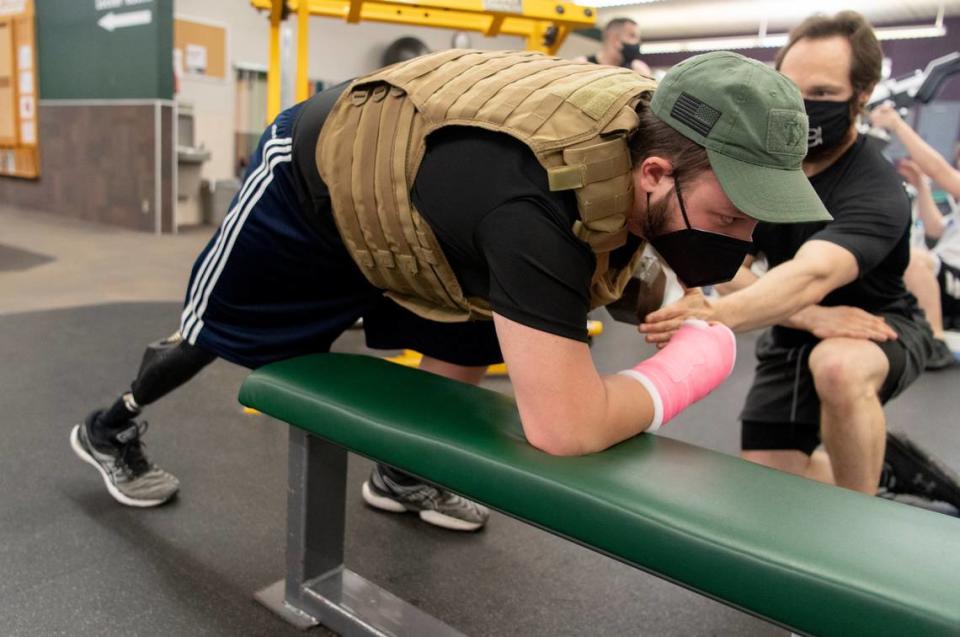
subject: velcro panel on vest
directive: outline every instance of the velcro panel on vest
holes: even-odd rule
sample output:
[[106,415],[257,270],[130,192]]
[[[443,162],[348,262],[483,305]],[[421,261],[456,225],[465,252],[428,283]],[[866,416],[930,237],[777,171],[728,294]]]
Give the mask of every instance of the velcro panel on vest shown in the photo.
[[[360,108],[339,108],[335,106],[324,125],[317,145],[318,167],[326,170],[321,169],[321,176],[326,184],[351,184],[353,176],[353,167],[352,154],[345,158],[335,153],[337,149],[353,148],[353,135],[361,116]],[[381,277],[376,265],[372,250],[367,243],[360,225],[354,205],[353,193],[350,189],[329,187],[334,218],[339,232],[349,253],[373,286],[383,289],[387,282]],[[338,100],[338,106],[347,97],[346,93]]]
[[360,119],[357,125],[357,134],[353,141],[353,158],[351,176],[351,184],[355,217],[372,257],[372,266],[388,289],[402,289],[406,287],[404,274],[397,269],[396,261],[385,237],[380,220],[378,210],[382,203],[377,196],[375,165],[364,163],[360,158],[373,156],[382,142],[389,143],[391,136],[386,140],[380,140],[380,125],[383,103],[389,88],[381,84],[371,89],[369,98],[364,107],[356,109],[360,111]]
[[[386,134],[380,141],[376,153],[374,172],[378,214],[380,225],[390,251],[394,255],[400,275],[404,283],[395,289],[397,293],[432,299],[443,297],[422,283],[418,275],[420,268],[413,247],[418,244],[413,224],[403,224],[401,210],[409,206],[407,190],[399,186],[397,175],[402,179],[405,175],[402,165],[398,167],[395,161],[398,142],[396,131],[406,103],[402,91],[391,89],[384,101],[378,129]],[[412,116],[408,107],[407,118]]]
[[[395,132],[395,141],[391,154],[397,211],[396,218],[401,228],[402,233],[417,261],[420,286],[423,298],[435,305],[439,304],[457,313],[466,310],[466,302],[454,277],[452,287],[448,286],[449,278],[438,272],[438,263],[447,264],[438,243],[429,227],[422,228],[419,217],[409,200],[409,184],[413,183],[408,171],[407,159],[409,155],[411,141],[422,141],[422,135],[419,130],[421,120],[412,102],[399,96],[401,112]],[[446,269],[452,274],[452,270],[446,264]],[[460,317],[450,320],[465,320]]]
[[[554,74],[554,80],[567,75],[561,71],[570,67],[559,65],[556,61],[538,54],[506,68],[501,72],[479,81],[465,91],[451,106],[447,113],[447,118],[454,120],[473,120],[501,127],[506,119],[497,116],[494,111],[499,108],[498,104],[505,95],[511,95],[511,99],[505,101],[511,113],[514,107],[521,103],[534,91],[539,90],[538,79],[542,74]],[[513,91],[512,95],[504,92]]]
[[[531,98],[525,112],[510,118],[505,122],[506,126],[523,132],[528,135],[531,146],[536,153],[565,147],[592,139],[607,122],[602,119],[598,120],[569,99],[574,94],[587,95],[596,84],[605,87],[607,82],[624,80],[623,70],[610,67],[587,73],[573,74],[552,84],[547,90],[539,92]],[[623,91],[620,98],[624,103],[631,99],[630,83],[619,82]],[[615,108],[606,116],[612,119],[616,114]]]
[[488,113],[478,117],[479,110],[490,101],[484,98],[480,93],[494,91],[498,98],[499,108],[508,108],[508,115],[525,97],[529,91],[521,95],[514,94],[513,99],[504,99],[504,92],[514,88],[521,79],[518,74],[526,72],[528,77],[535,77],[541,73],[537,70],[554,68],[538,57],[519,63],[515,59],[507,58],[492,59],[467,70],[459,76],[449,81],[424,104],[425,117],[433,121],[453,121],[464,118],[497,124],[501,123],[505,117],[499,118]]

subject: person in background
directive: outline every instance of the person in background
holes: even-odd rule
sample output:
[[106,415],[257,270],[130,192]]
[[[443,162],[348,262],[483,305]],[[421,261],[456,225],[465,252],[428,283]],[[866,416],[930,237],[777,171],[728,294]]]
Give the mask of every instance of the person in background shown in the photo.
[[629,18],[619,17],[610,20],[603,29],[601,49],[596,53],[589,56],[578,58],[578,61],[584,61],[597,64],[627,68],[646,76],[653,76],[650,67],[640,60],[640,37],[637,23]]
[[[904,280],[907,287],[917,298],[931,325],[934,335],[938,339],[936,356],[927,363],[927,370],[942,369],[956,364],[956,359],[944,340],[944,323],[955,324],[960,320],[960,226],[955,215],[943,215],[934,200],[930,180],[913,160],[903,159],[897,165],[898,171],[916,192],[914,204],[917,218],[922,224],[923,237],[913,242],[910,263],[904,275]],[[927,249],[926,239],[935,241],[931,249]]]

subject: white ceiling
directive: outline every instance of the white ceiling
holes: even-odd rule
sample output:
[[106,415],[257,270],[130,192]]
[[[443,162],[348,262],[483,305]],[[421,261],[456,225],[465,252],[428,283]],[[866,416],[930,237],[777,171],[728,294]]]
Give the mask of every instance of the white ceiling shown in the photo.
[[[947,17],[960,15],[960,0],[835,0],[695,0],[656,0],[646,3],[602,8],[598,13],[598,27],[611,18],[623,16],[633,18],[639,25],[643,39],[658,40],[695,37],[704,35],[755,34],[766,19],[768,33],[785,32],[809,15],[820,12],[831,14],[843,9],[853,9],[863,14],[873,23],[879,25],[892,25],[921,22],[933,24],[941,4]],[[960,35],[951,33],[946,37],[955,38],[960,49]],[[592,0],[601,5],[615,0]],[[580,0],[580,4],[589,4],[591,0]]]

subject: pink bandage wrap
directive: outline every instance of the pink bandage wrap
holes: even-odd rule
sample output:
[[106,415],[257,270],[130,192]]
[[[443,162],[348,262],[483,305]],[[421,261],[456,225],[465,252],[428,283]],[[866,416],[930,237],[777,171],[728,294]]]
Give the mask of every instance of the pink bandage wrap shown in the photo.
[[733,332],[723,324],[709,324],[700,320],[686,320],[667,345],[653,356],[641,362],[632,369],[619,372],[640,382],[650,394],[654,404],[654,416],[648,432],[653,432],[676,416],[682,410],[705,397],[725,380],[733,370],[736,358],[736,341]]

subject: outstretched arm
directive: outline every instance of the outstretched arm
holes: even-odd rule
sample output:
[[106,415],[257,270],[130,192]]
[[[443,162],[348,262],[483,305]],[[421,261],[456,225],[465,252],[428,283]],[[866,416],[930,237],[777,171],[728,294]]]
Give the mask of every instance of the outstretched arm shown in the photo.
[[942,188],[956,198],[960,198],[960,172],[954,168],[932,147],[902,119],[892,104],[886,103],[873,110],[870,114],[871,123],[884,127],[899,138],[921,170]]
[[655,343],[666,342],[685,319],[694,318],[724,323],[736,332],[747,331],[781,323],[803,309],[818,303],[831,291],[854,280],[858,276],[859,268],[856,258],[850,251],[829,241],[811,240],[804,244],[792,259],[772,269],[763,276],[740,290],[712,302],[707,301],[694,307],[678,303],[650,314],[639,329],[648,335],[647,340]]

